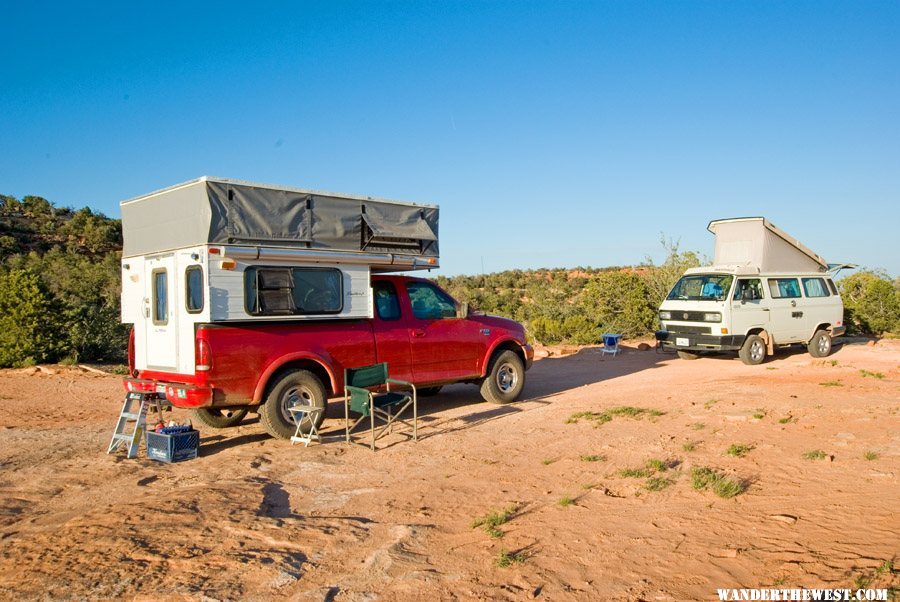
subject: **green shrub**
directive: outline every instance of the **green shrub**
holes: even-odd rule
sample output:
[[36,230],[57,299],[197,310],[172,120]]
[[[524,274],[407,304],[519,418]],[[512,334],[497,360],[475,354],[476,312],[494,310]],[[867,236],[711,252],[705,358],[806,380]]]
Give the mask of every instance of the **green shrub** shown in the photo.
[[30,365],[54,359],[61,349],[61,332],[57,325],[57,315],[49,294],[38,276],[26,270],[12,270],[6,273],[0,273],[0,367]]
[[861,271],[842,279],[839,283],[845,310],[845,323],[852,332],[878,335],[889,332],[900,335],[900,288],[896,282],[891,282],[886,275],[872,271]]

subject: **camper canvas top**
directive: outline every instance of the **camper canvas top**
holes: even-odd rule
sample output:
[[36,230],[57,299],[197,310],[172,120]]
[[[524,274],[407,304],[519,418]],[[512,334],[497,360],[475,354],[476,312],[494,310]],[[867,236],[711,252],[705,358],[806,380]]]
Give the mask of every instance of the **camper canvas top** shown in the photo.
[[333,256],[338,263],[342,258],[371,265],[373,269],[390,270],[428,269],[438,267],[438,207],[359,196],[332,193],[209,177],[204,177],[122,202],[121,207],[124,245],[123,257],[136,257],[203,245],[226,245],[245,249],[243,253],[261,253],[260,249],[283,249],[292,253]]
[[826,261],[763,217],[745,217],[710,221],[707,229],[715,235],[715,255],[713,268],[723,270],[746,268],[749,273],[801,272],[820,273],[827,271],[829,267]]

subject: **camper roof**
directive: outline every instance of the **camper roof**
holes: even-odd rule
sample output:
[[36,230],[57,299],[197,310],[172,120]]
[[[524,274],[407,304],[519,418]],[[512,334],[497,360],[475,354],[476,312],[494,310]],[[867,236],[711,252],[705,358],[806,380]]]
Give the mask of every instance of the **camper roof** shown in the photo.
[[152,254],[200,245],[211,244],[256,247],[283,247],[322,252],[349,252],[374,257],[397,256],[415,257],[429,267],[437,267],[438,249],[438,206],[415,204],[363,196],[333,193],[220,178],[202,177],[122,202],[123,257]]
[[714,266],[752,266],[764,272],[782,272],[786,271],[809,272],[824,272],[829,268],[826,261],[763,217],[742,217],[710,221],[707,229],[716,236]]

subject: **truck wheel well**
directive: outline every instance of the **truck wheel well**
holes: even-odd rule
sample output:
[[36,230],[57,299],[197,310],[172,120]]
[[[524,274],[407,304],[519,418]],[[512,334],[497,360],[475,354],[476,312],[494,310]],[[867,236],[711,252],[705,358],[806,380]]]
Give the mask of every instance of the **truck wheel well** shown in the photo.
[[492,358],[501,352],[508,350],[514,352],[525,365],[526,360],[525,355],[521,347],[513,341],[505,341],[495,348],[490,358]]
[[286,363],[275,371],[270,377],[266,383],[262,400],[264,402],[273,387],[285,373],[295,370],[306,370],[312,373],[321,381],[326,392],[326,396],[330,397],[334,393],[330,376],[323,366],[314,361],[308,360],[294,360]]

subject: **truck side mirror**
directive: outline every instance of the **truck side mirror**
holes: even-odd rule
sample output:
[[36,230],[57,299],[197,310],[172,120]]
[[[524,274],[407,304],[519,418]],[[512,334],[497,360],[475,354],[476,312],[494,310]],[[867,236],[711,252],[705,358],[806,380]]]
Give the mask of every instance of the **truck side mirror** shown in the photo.
[[467,319],[469,316],[469,305],[467,301],[463,301],[458,304],[456,317],[462,319]]

